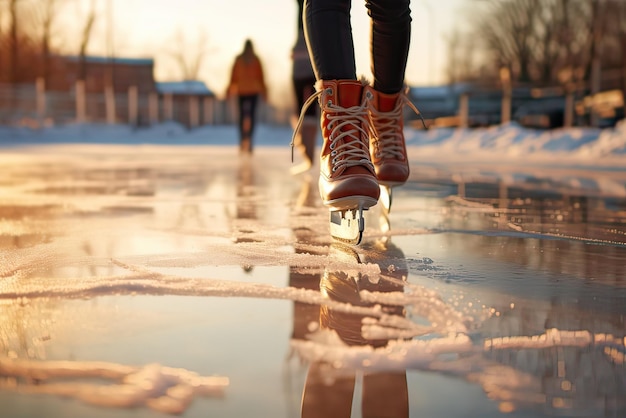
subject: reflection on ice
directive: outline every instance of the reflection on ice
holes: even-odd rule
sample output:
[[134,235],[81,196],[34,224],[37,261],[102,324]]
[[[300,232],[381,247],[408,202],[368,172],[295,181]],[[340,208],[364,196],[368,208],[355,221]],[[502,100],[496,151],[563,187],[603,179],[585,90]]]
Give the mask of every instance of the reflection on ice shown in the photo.
[[225,388],[229,383],[228,378],[215,376],[205,377],[187,370],[161,366],[157,364],[151,364],[141,367],[134,367],[111,363],[99,362],[55,361],[38,361],[0,358],[0,390],[7,390],[31,394],[45,394],[61,396],[76,399],[92,405],[122,408],[133,408],[145,406],[159,412],[171,414],[182,414],[196,396],[221,397]]

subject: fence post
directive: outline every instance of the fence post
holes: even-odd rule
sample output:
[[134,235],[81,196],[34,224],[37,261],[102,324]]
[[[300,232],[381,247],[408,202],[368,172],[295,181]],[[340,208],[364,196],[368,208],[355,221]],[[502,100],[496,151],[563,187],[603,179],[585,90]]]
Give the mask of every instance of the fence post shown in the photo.
[[601,84],[602,78],[601,74],[602,70],[601,66],[602,66],[600,58],[597,56],[592,59],[591,72],[590,92],[593,100],[591,102],[592,104],[590,110],[590,123],[592,127],[599,127],[600,117],[597,112],[597,107],[596,103],[597,95],[601,89]]
[[105,87],[105,98],[106,118],[108,124],[115,124],[116,120],[115,92],[112,84],[107,84]]
[[511,119],[511,113],[512,91],[510,74],[510,70],[506,67],[502,67],[500,71],[500,77],[502,85],[502,93],[501,114],[501,118],[500,123],[503,124],[509,123]]
[[148,102],[149,108],[149,120],[151,125],[156,124],[158,123],[159,115],[158,108],[159,106],[158,97],[157,93],[153,92],[149,94],[149,99],[148,97],[149,103]]
[[499,183],[499,209],[500,211],[505,210],[508,208],[508,185],[506,181],[504,180],[500,180]]
[[222,100],[218,100],[214,101],[215,109],[214,116],[214,120],[215,124],[223,124],[228,123],[227,118],[227,113],[228,99],[224,99]]
[[232,98],[228,99],[227,100],[227,106],[226,111],[227,115],[226,117],[227,123],[238,123],[239,115],[238,117],[237,104],[236,99]]
[[206,125],[213,125],[214,123],[214,100],[210,97],[205,97],[204,99],[203,108],[204,114],[203,123]]
[[199,120],[199,102],[198,97],[194,95],[189,95],[189,127],[194,128],[198,126]]
[[563,127],[573,127],[575,104],[574,97],[575,85],[573,81],[573,76],[574,74],[571,67],[566,67],[558,72],[558,78],[563,88],[565,101],[564,103],[563,116]]
[[565,102],[564,117],[563,126],[566,127],[573,127],[574,107],[575,103],[574,99],[574,95],[572,91],[566,91]]
[[467,128],[469,125],[469,96],[466,92],[460,95],[459,102],[459,127],[463,128]]
[[45,78],[39,77],[36,81],[36,102],[38,121],[39,126],[42,127],[46,117],[46,99],[45,82]]
[[510,92],[506,92],[503,96],[502,101],[501,120],[501,124],[505,124],[510,122],[511,120],[511,94]]
[[129,125],[133,126],[137,126],[138,118],[138,90],[137,86],[130,86],[128,90],[128,121]]
[[166,93],[164,96],[164,108],[165,120],[170,121],[172,121],[174,118],[173,99],[173,95],[170,93]]
[[86,119],[86,103],[85,84],[85,80],[77,80],[75,86],[75,91],[76,113],[76,121],[79,123],[85,123]]

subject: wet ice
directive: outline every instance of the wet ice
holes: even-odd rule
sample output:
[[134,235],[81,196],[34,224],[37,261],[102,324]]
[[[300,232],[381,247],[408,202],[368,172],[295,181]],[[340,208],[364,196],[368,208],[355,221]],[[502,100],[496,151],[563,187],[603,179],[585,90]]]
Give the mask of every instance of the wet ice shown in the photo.
[[[327,214],[316,199],[315,176],[289,177],[289,149],[274,146],[290,132],[265,128],[258,153],[244,165],[231,146],[205,146],[221,130],[179,134],[183,146],[138,145],[149,138],[150,132],[129,133],[120,128],[102,128],[101,143],[117,131],[136,144],[36,145],[11,144],[2,158],[0,301],[2,306],[0,335],[3,391],[59,395],[115,408],[150,408],[169,413],[187,413],[199,399],[237,399],[244,390],[234,384],[247,376],[234,365],[243,359],[205,350],[243,351],[254,358],[256,348],[291,352],[305,363],[327,363],[334,372],[405,371],[410,377],[419,372],[441,374],[476,384],[504,410],[547,407],[554,410],[623,411],[624,349],[623,200],[626,181],[620,145],[622,126],[611,132],[575,131],[537,134],[514,126],[467,132],[410,133],[410,153],[416,157],[412,180],[396,194],[389,232],[377,228],[377,208],[370,210],[365,244],[354,252],[332,246],[326,232]],[[290,338],[292,318],[281,316],[285,305],[302,304],[329,315],[326,323],[304,319],[304,338]],[[187,328],[191,339],[203,340],[202,351],[174,340],[151,337],[164,331],[179,336]],[[97,383],[84,381],[85,376],[123,382],[106,386],[107,397],[87,395]],[[115,343],[117,336],[133,342],[136,332],[145,343],[132,356]],[[82,136],[58,129],[49,133],[52,142],[77,142]],[[323,277],[323,286],[302,287],[292,278]],[[509,158],[525,158],[516,164],[501,164],[496,152],[505,149]],[[284,340],[268,342],[263,337],[272,327],[282,332]],[[558,164],[528,171],[524,164],[553,161],[558,154]],[[587,379],[591,374],[605,392],[595,393]],[[264,301],[266,311],[248,312],[248,306]],[[152,357],[149,342],[168,347]],[[251,378],[250,386],[262,386],[269,377]],[[242,346],[238,334],[256,335]],[[605,155],[587,167],[589,155]],[[181,299],[205,313],[197,316]],[[180,317],[166,314],[168,303]],[[600,399],[610,399],[609,407],[599,406]],[[22,130],[20,141],[33,140]],[[217,342],[201,333],[216,333]],[[207,411],[220,406],[203,403]],[[68,329],[82,331],[74,338]]]

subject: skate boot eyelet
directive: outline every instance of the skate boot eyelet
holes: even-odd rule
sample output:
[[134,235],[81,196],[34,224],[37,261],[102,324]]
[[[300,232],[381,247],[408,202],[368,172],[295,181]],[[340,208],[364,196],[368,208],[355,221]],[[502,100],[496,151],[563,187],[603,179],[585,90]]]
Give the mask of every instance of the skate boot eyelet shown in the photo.
[[[331,153],[331,157],[332,155],[333,157],[337,155],[337,151],[335,150],[334,149]],[[332,146],[331,148],[333,148]]]

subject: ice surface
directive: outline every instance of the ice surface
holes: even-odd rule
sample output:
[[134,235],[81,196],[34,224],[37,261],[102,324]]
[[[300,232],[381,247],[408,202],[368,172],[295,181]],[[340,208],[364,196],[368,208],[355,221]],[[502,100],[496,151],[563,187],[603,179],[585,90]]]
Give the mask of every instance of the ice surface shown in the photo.
[[[216,376],[204,377],[183,369],[164,367],[157,364],[149,364],[140,368],[101,362],[60,361],[37,361],[0,359],[1,376],[11,378],[0,382],[0,389],[8,390],[17,389],[22,393],[55,395],[77,399],[92,405],[122,408],[131,408],[146,406],[156,411],[171,414],[180,414],[184,412],[195,396],[223,396],[223,392],[229,382],[227,378]],[[86,383],[86,379],[93,381]]]
[[[332,245],[327,235],[327,213],[319,206],[314,175],[289,176],[289,128],[260,126],[256,156],[245,162],[235,151],[236,133],[234,127],[205,127],[191,132],[170,124],[135,130],[122,126],[65,126],[38,131],[1,127],[0,266],[0,328],[0,387],[3,391],[71,397],[88,404],[122,408],[148,408],[165,413],[185,414],[195,398],[236,396],[230,384],[238,370],[212,377],[210,368],[221,366],[209,357],[203,373],[165,365],[172,361],[137,363],[51,358],[47,350],[58,340],[54,321],[39,321],[36,308],[44,304],[149,297],[221,301],[286,303],[315,309],[317,317],[305,323],[304,338],[290,338],[287,344],[303,362],[329,364],[336,373],[393,371],[438,373],[475,383],[506,412],[530,405],[572,410],[582,404],[593,414],[605,410],[597,403],[624,388],[623,261],[626,127],[623,122],[611,130],[582,129],[535,131],[512,125],[472,130],[406,131],[415,177],[394,196],[393,226],[388,232],[376,229],[377,208],[369,210],[367,241],[356,253]],[[485,183],[496,186],[485,197],[477,198],[448,189]],[[546,388],[556,385],[564,392],[547,401]],[[604,385],[602,394],[587,386],[591,377]],[[242,328],[253,334],[258,325],[252,316]],[[222,333],[226,350],[233,350],[232,334]],[[556,367],[558,382],[541,381]],[[307,278],[316,277],[317,287],[299,286]]]

